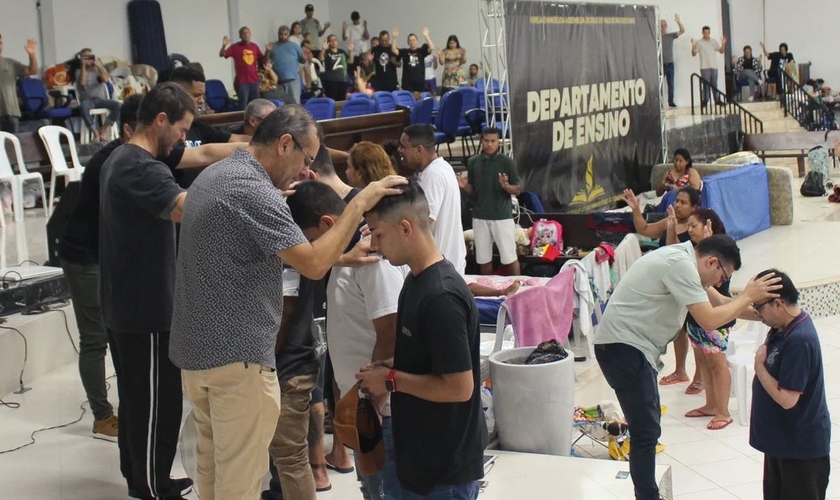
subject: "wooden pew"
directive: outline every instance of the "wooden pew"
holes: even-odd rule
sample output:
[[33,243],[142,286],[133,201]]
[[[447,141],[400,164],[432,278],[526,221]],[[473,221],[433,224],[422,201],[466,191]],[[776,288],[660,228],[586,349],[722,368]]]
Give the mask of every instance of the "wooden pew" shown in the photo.
[[830,155],[834,156],[834,142],[840,135],[833,132],[817,131],[803,131],[799,132],[792,132],[745,134],[743,151],[754,151],[763,161],[767,158],[796,158],[799,177],[805,177],[805,159],[810,149],[817,146],[823,146],[828,149]]
[[[24,162],[28,171],[45,174],[48,181],[51,173],[51,164],[44,144],[37,132],[37,131],[15,134],[20,142]],[[14,149],[10,141],[6,141],[5,146],[7,155],[13,168],[17,167],[17,161]]]
[[[369,141],[381,144],[385,141],[391,139],[398,141],[404,128],[410,124],[410,114],[406,109],[392,112],[381,113],[345,118],[339,118],[319,121],[323,129],[324,137],[323,141],[326,146],[338,150],[347,151],[355,144],[361,141]],[[225,113],[216,113],[199,117],[201,121],[210,124],[215,127],[225,128],[242,122],[243,111]],[[334,166],[339,174],[343,179],[346,163],[337,161]]]

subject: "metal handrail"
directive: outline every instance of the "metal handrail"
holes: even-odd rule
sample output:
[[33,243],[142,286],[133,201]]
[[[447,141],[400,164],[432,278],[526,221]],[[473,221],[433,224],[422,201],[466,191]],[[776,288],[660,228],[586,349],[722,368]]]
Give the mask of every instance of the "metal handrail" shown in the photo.
[[838,128],[834,114],[825,104],[810,96],[798,82],[786,72],[781,71],[782,76],[780,82],[780,105],[784,110],[785,116],[791,115],[803,128],[810,131],[827,130],[834,130]]
[[[764,129],[763,122],[756,116],[740,104],[728,99],[725,93],[716,88],[713,84],[696,73],[691,74],[691,105],[692,115],[696,114],[695,109],[695,96],[699,94],[701,101],[699,111],[701,115],[729,115],[738,114],[741,118],[741,127],[743,132],[748,134],[763,133]],[[704,88],[709,88],[710,101],[702,105],[702,95]],[[695,79],[697,81],[699,93],[695,94]]]

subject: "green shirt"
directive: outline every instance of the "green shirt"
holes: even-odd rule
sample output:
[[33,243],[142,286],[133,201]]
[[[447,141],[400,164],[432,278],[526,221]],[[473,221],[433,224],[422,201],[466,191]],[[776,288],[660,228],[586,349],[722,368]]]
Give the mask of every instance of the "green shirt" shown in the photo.
[[28,66],[10,58],[0,57],[0,116],[8,116],[21,117],[21,112],[17,96],[16,85],[16,79],[27,76],[28,70]]
[[633,264],[614,290],[594,338],[594,344],[624,343],[640,350],[651,365],[659,371],[663,366],[660,357],[682,327],[687,313],[687,306],[708,301],[708,296],[701,283],[694,248],[690,241],[680,244],[667,246],[647,254]]
[[514,161],[510,157],[500,153],[490,156],[481,153],[469,159],[467,164],[468,174],[468,180],[473,189],[474,204],[473,211],[473,218],[485,220],[501,220],[513,218],[512,209],[511,195],[502,188],[499,179],[499,174],[503,173],[508,175],[509,183],[513,185],[519,185],[519,179]]

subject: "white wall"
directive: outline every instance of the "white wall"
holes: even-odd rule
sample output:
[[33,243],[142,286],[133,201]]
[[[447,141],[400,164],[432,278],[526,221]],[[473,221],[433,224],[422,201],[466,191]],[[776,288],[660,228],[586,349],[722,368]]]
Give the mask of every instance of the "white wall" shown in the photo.
[[[26,63],[28,56],[24,50],[24,46],[27,39],[32,38],[39,40],[38,18],[36,0],[1,0],[0,5],[0,31],[4,44],[3,56],[18,60]],[[39,61],[41,56],[39,52]]]
[[801,63],[812,61],[810,74],[812,78],[822,78],[834,89],[840,88],[840,60],[836,52],[838,37],[837,10],[838,4],[837,0],[807,0],[798,8],[792,8],[791,5],[778,0],[766,0],[766,43],[768,51],[775,51],[782,42],[787,43],[796,60]]
[[[482,27],[478,13],[477,0],[423,0],[421,9],[412,4],[413,8],[400,8],[391,0],[331,0],[330,4],[335,24],[349,19],[350,11],[358,10],[362,18],[367,20],[372,35],[383,29],[390,30],[395,26],[400,28],[400,45],[405,46],[405,36],[410,32],[418,33],[424,25],[430,28],[433,41],[442,46],[450,34],[456,34],[467,51],[468,64],[480,61],[480,48]],[[690,55],[690,38],[700,38],[702,25],[711,26],[713,36],[721,37],[721,16],[719,3],[713,0],[659,0],[642,3],[659,5],[660,15],[669,22],[670,27],[675,29],[674,14],[680,14],[687,33],[675,41],[676,97],[678,104],[688,105],[690,97],[690,74],[699,71],[699,61]],[[723,56],[719,56],[721,70],[719,85],[723,86]],[[619,3],[615,0],[588,0],[592,3]]]
[[[238,10],[239,18],[236,22],[236,31],[241,26],[248,26],[251,30],[254,41],[262,46],[267,42],[276,40],[279,26],[284,25],[290,26],[294,21],[299,20],[305,17],[304,6],[310,3],[315,7],[314,17],[320,20],[323,26],[327,21],[333,21],[329,33],[340,34],[341,22],[331,18],[331,10],[328,0],[313,1],[307,0],[230,0],[238,3]],[[233,32],[230,36],[234,39],[238,38],[237,32]]]

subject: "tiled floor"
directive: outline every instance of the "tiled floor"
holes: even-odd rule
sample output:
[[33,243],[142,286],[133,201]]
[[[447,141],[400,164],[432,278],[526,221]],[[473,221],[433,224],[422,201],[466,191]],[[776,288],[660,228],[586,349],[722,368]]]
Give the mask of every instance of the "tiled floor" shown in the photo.
[[[660,442],[665,445],[664,451],[657,456],[658,463],[669,464],[672,468],[674,492],[677,500],[725,500],[729,499],[758,500],[762,498],[761,484],[763,455],[748,445],[749,427],[738,425],[737,406],[734,398],[730,400],[730,409],[735,422],[723,430],[711,431],[705,428],[709,419],[683,417],[686,412],[703,404],[703,395],[685,395],[684,391],[688,384],[660,387],[661,401],[668,409],[662,420],[663,433]],[[815,320],[822,343],[827,393],[833,424],[832,443],[840,442],[840,373],[835,368],[840,362],[840,315]],[[603,399],[614,399],[609,388],[596,368],[590,372],[587,381],[579,382],[576,388],[576,403],[584,405],[598,404]],[[584,438],[578,448],[580,454],[604,458],[607,453],[602,447],[586,445]],[[833,481],[829,484],[827,499],[840,499],[840,481]],[[669,351],[663,373],[670,373],[673,369],[673,354]],[[832,467],[840,467],[840,449],[832,452]]]

